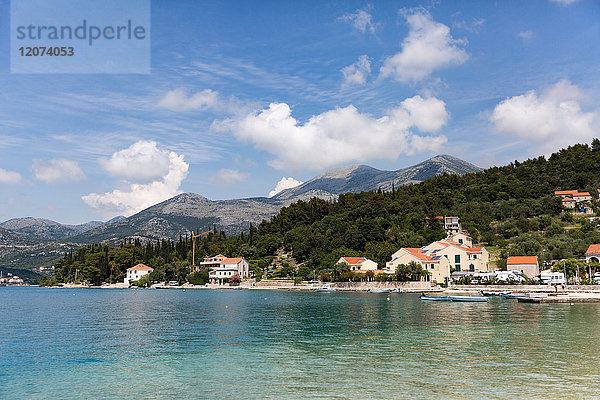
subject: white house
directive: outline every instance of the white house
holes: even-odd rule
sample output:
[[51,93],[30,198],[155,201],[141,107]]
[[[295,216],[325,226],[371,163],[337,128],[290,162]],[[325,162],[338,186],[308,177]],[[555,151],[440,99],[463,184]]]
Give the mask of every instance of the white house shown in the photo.
[[537,277],[540,273],[538,260],[537,256],[513,256],[507,258],[507,270],[515,270],[519,271],[523,274],[529,278]]
[[[456,216],[438,216],[433,219],[437,221],[442,224],[445,230],[448,235],[456,234],[462,232],[462,227],[460,222],[460,218]],[[426,217],[426,222],[429,226],[432,220],[428,217]]]
[[574,195],[579,192],[576,190],[566,190],[564,191],[555,191],[555,196],[564,198],[566,197],[570,197]]
[[139,280],[141,277],[152,272],[154,269],[150,267],[143,264],[138,264],[135,266],[127,269],[127,274],[124,283],[130,284],[131,282]]
[[575,208],[576,202],[574,199],[567,197],[566,197],[562,199],[562,203],[563,207],[568,208]]
[[337,264],[342,263],[349,265],[351,271],[367,271],[369,270],[374,271],[378,269],[377,263],[364,257],[341,257],[337,262]]
[[245,278],[249,276],[249,264],[243,257],[229,258],[219,254],[219,255],[209,257],[205,257],[204,261],[200,263],[200,266],[195,267],[195,271],[199,271],[201,267],[205,267],[209,268],[209,278],[213,281],[229,278],[237,274],[242,278]]
[[592,199],[592,197],[589,192],[578,192],[574,194],[573,193],[572,199],[577,202],[584,201],[591,201]]

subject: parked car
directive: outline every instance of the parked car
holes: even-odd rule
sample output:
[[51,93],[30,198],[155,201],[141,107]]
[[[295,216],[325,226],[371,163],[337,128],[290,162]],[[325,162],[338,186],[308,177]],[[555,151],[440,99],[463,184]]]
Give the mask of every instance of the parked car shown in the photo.
[[503,283],[522,283],[526,281],[525,277],[523,277],[520,271],[515,270],[512,270],[508,271],[496,271],[496,280]]
[[594,283],[599,284],[600,284],[600,272],[596,272],[593,277],[592,279]]

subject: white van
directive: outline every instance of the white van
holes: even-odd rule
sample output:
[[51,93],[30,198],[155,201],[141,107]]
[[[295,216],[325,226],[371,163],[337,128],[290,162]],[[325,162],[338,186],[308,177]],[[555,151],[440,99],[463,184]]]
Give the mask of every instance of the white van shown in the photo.
[[540,276],[541,281],[545,284],[566,284],[566,282],[565,277],[563,272],[542,272]]

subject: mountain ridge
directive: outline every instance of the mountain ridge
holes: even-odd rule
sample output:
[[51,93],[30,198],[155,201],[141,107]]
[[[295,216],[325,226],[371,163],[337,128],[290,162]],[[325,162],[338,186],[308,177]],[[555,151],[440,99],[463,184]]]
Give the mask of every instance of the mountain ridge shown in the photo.
[[350,192],[358,192],[378,189],[391,190],[393,183],[396,187],[416,182],[445,173],[454,173],[461,174],[480,171],[479,167],[452,156],[440,155],[413,166],[395,171],[384,171],[365,165],[351,165],[325,171],[298,187],[284,190],[271,198],[264,197],[224,200],[211,200],[198,194],[184,193],[150,207],[125,219],[93,229],[72,238],[72,240],[86,243],[103,242],[115,242],[125,237],[133,237],[149,240],[165,238],[175,239],[182,235],[188,235],[193,230],[207,229],[216,225],[228,235],[237,234],[248,230],[250,224],[258,225],[263,219],[267,220],[274,215],[282,208],[300,200],[308,201],[315,196],[327,200],[335,200],[339,194]]

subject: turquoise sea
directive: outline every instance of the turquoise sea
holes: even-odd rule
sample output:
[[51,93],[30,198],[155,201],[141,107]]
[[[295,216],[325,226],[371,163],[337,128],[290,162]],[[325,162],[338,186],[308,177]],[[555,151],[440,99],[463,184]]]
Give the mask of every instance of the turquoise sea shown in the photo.
[[184,290],[52,289],[23,287],[0,287],[0,399],[148,398],[243,398],[300,399],[304,398],[463,399],[600,399],[600,304],[526,304],[495,298],[486,303],[427,303],[410,294],[324,293],[254,290]]

